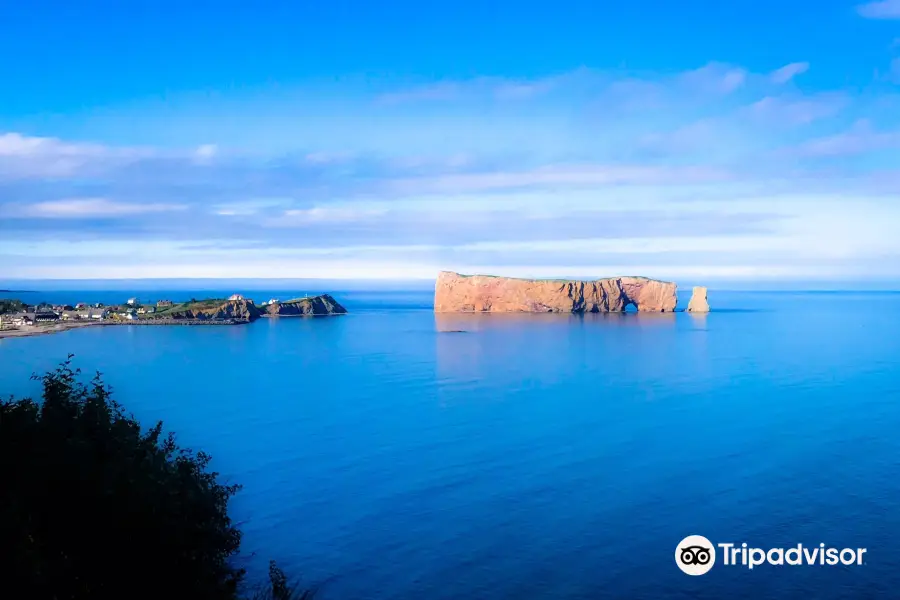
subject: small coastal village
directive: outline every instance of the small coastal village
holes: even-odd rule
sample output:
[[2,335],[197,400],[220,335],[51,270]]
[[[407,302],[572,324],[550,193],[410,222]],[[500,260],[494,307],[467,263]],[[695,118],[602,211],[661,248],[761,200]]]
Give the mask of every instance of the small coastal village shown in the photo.
[[[21,304],[21,310],[12,313],[0,314],[0,326],[27,327],[36,325],[78,321],[89,322],[105,320],[122,320],[131,321],[143,318],[149,318],[175,305],[173,301],[164,299],[151,303],[144,304],[135,296],[120,305],[106,305],[100,302],[91,304],[82,302],[74,304],[54,305],[47,304],[31,305]],[[245,300],[241,294],[234,294],[227,299],[230,301]],[[263,303],[278,302],[277,298]],[[14,304],[19,301],[6,301]]]
[[179,303],[168,299],[145,302],[134,296],[121,304],[88,303],[62,304],[53,305],[45,303],[29,305],[18,300],[0,300],[0,337],[10,337],[48,333],[92,325],[148,325],[152,324],[203,325],[222,325],[247,323],[259,317],[342,314],[347,311],[327,294],[319,296],[307,296],[282,301],[274,297],[257,305],[251,298],[235,293],[226,298],[197,300],[193,299]]

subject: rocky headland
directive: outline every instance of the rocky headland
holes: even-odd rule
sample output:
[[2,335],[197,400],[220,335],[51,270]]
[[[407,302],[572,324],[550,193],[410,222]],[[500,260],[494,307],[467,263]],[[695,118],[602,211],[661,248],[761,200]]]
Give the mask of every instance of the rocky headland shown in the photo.
[[552,313],[623,312],[631,304],[640,312],[674,312],[677,304],[677,284],[641,277],[618,277],[589,281],[567,280],[538,280],[478,275],[465,275],[444,271],[438,275],[435,289],[434,312],[529,312]]
[[149,321],[180,320],[249,322],[259,317],[261,313],[260,309],[249,300],[217,300],[213,299],[186,303],[174,306],[170,309],[147,315],[142,320]]
[[347,310],[328,294],[282,301],[274,301],[258,306],[251,300],[242,298],[225,300],[206,300],[174,306],[171,309],[147,316],[149,320],[166,319],[209,320],[215,321],[248,322],[264,317],[291,316],[323,316],[341,314],[346,314]]
[[262,316],[270,317],[283,316],[322,316],[342,314],[346,314],[347,310],[328,294],[323,294],[318,296],[284,301],[273,302],[263,307]]

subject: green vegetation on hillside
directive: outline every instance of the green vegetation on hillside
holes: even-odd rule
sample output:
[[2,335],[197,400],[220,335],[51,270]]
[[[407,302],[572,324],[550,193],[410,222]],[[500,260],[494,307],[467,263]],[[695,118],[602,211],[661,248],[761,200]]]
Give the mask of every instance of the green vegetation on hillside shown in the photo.
[[20,312],[24,311],[26,305],[21,300],[15,299],[0,299],[0,314],[4,314]]
[[156,312],[145,315],[149,318],[158,317],[164,317],[169,315],[187,311],[207,310],[217,308],[228,301],[225,299],[209,299],[197,300],[193,299],[187,302],[175,304],[170,307],[165,307],[157,308]]
[[[145,430],[115,402],[98,374],[89,384],[82,383],[69,357],[57,370],[35,378],[43,384],[42,400],[20,399],[0,401],[0,543],[4,557],[0,564],[0,598],[26,597],[36,600],[101,600],[183,598],[235,600],[243,597],[245,571],[232,563],[240,547],[241,533],[227,514],[228,502],[241,486],[220,482],[218,474],[209,470],[210,456],[179,447],[172,434],[164,435],[161,422]],[[292,600],[312,597],[289,586],[286,577],[274,564],[270,564],[269,585],[251,597],[255,599]]]

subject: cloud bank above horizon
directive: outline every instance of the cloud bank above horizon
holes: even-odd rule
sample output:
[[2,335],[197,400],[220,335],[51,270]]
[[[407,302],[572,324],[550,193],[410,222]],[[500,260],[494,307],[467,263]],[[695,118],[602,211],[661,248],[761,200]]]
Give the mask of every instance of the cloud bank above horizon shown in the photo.
[[[794,52],[762,67],[710,61],[679,70],[636,70],[582,66],[525,76],[476,75],[465,77],[354,76],[120,101],[79,108],[50,116],[39,111],[0,115],[0,258],[5,278],[262,277],[408,279],[433,277],[440,269],[534,277],[636,274],[675,280],[900,280],[900,94],[900,49],[888,33],[882,63],[856,65],[874,73],[865,86],[824,85],[815,59]],[[888,0],[847,7],[849,20],[886,24],[900,34],[900,3]]]

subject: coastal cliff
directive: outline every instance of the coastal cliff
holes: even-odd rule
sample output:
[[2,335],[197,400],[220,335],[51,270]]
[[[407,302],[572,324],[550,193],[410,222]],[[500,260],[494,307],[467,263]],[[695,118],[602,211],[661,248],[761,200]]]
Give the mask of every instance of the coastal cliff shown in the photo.
[[321,316],[341,314],[346,314],[347,310],[328,294],[324,294],[319,296],[271,303],[265,306],[264,316]]
[[253,321],[261,315],[261,310],[250,301],[242,299],[240,300],[212,300],[198,301],[175,306],[171,309],[148,316],[147,320],[172,319],[239,321]]
[[463,275],[445,271],[438,274],[435,290],[434,312],[549,312],[570,313],[593,312],[623,312],[628,305],[634,305],[639,312],[670,312],[675,311],[677,284],[640,277],[620,277],[588,281],[564,280],[534,280],[478,275]]

